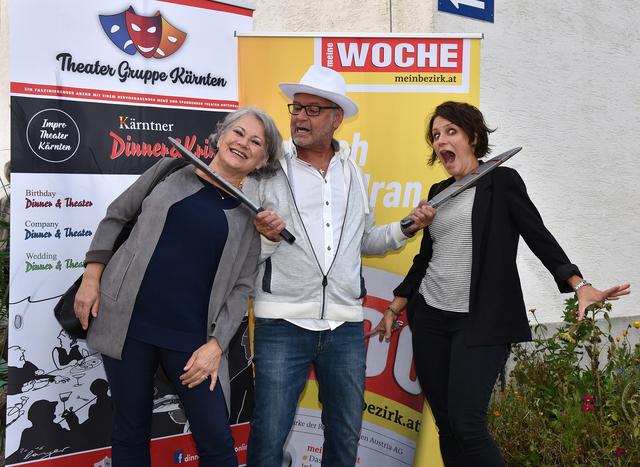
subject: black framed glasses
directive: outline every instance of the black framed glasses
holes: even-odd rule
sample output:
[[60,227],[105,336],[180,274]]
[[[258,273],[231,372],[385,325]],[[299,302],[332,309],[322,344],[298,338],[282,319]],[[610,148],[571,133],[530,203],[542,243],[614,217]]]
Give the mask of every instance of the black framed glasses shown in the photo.
[[293,104],[288,104],[288,110],[291,115],[298,115],[304,110],[308,116],[312,117],[320,115],[321,111],[324,109],[338,109],[338,106],[332,106],[308,105],[304,105],[292,103]]

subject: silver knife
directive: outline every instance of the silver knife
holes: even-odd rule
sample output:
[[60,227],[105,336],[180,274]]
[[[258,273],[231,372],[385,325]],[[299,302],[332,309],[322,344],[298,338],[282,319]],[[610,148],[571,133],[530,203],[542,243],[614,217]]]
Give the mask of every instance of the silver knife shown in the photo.
[[[429,200],[427,204],[435,208],[437,208],[466,189],[474,185],[477,181],[520,151],[523,147],[515,147],[492,158],[479,165],[475,170],[461,178]],[[406,216],[400,223],[402,228],[406,228],[413,224],[414,220]]]
[[[206,173],[219,183],[229,192],[241,202],[251,209],[253,212],[258,213],[264,211],[264,209],[256,204],[245,195],[245,194],[230,183],[205,163],[198,158],[184,146],[172,137],[168,137],[168,139],[171,143],[182,155],[189,162]],[[290,244],[295,243],[295,238],[287,229],[283,229],[280,233],[281,237]]]

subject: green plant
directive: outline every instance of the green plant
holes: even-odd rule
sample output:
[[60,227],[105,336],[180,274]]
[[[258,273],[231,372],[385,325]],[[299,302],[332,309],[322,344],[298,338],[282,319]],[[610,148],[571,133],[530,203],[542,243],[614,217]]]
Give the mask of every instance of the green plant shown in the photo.
[[577,301],[574,297],[565,301],[564,320],[562,325],[547,338],[548,328],[538,322],[534,327],[535,339],[530,343],[514,345],[512,349],[514,364],[505,390],[496,392],[489,414],[489,426],[509,465],[526,466],[586,465],[599,466],[623,466],[640,465],[640,345],[631,345],[629,334],[639,332],[640,322],[630,323],[618,337],[613,335],[609,303],[595,304],[588,308],[587,318],[582,321],[577,321]]

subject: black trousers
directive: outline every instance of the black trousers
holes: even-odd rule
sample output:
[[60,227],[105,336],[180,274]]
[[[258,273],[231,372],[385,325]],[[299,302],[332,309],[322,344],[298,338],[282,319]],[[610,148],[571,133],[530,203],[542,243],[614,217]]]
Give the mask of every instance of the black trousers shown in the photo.
[[154,377],[158,365],[162,365],[166,374],[174,385],[190,424],[190,428],[199,454],[199,466],[204,467],[238,467],[225,399],[220,384],[216,384],[213,392],[209,391],[210,378],[190,390],[178,380],[191,354],[161,348],[130,338],[126,338],[121,361],[103,355],[103,362],[110,388],[113,406],[112,455],[114,467],[147,467],[151,465],[149,447],[152,414]]
[[426,305],[421,295],[414,298],[417,304],[412,321],[413,350],[417,375],[427,401],[433,413],[439,432],[440,449],[445,466],[490,467],[505,465],[498,447],[487,429],[487,410],[490,397],[498,375],[508,356],[509,345],[479,346],[469,347],[464,344],[462,334],[469,321],[469,314],[443,311]]

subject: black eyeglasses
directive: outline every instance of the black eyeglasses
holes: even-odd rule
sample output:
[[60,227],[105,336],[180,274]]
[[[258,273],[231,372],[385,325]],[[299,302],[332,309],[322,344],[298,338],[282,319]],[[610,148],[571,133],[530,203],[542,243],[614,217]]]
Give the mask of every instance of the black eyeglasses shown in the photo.
[[288,110],[291,115],[299,115],[304,109],[308,116],[312,117],[320,115],[321,111],[324,109],[338,109],[338,106],[330,106],[308,105],[304,105],[292,103],[293,104],[288,104]]

